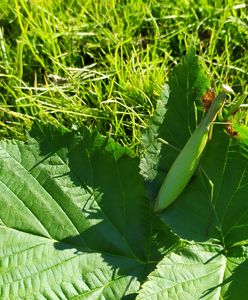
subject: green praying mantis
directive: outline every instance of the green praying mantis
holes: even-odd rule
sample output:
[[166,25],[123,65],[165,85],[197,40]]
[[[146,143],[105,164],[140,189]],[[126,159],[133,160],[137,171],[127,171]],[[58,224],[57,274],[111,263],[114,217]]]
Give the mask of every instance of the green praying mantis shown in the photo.
[[160,211],[168,207],[172,203],[174,202],[184,189],[190,180],[195,171],[197,167],[202,153],[207,143],[210,128],[218,113],[223,106],[226,98],[226,93],[232,93],[232,89],[228,86],[222,85],[223,90],[213,101],[208,111],[203,119],[193,133],[181,151],[172,165],[160,189],[155,203],[154,210],[156,212]]

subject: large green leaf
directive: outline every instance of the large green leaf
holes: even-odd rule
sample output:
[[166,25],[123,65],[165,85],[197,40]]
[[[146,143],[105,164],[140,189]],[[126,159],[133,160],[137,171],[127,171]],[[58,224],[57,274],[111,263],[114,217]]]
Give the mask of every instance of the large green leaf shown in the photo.
[[[44,135],[35,135],[25,143],[17,141],[1,141],[0,146],[1,167],[0,184],[0,299],[7,299],[120,299],[126,295],[132,295],[138,291],[140,283],[152,269],[161,256],[157,248],[167,247],[175,241],[164,227],[159,227],[164,239],[153,237],[154,217],[144,193],[142,177],[138,175],[138,160],[130,158],[127,151],[114,142],[102,138],[96,134],[83,131],[79,134],[52,132],[45,131]],[[164,243],[159,245],[159,239]]]
[[223,248],[219,246],[199,245],[191,245],[178,252],[169,254],[157,265],[157,269],[149,275],[149,279],[144,285],[136,300],[147,299],[185,299],[189,300],[202,299],[214,300],[223,299],[246,299],[248,290],[247,279],[248,272],[247,257],[247,249],[243,249],[243,253],[231,253],[228,255],[223,255]]
[[[183,192],[173,204],[161,214],[161,218],[182,238],[202,242],[210,240],[215,240],[224,246],[230,246],[239,243],[244,244],[248,239],[247,229],[248,223],[248,204],[245,200],[248,190],[248,128],[241,127],[238,138],[231,137],[224,131],[224,125],[215,125],[212,138],[209,142],[200,163],[199,169]],[[143,138],[143,143],[147,149],[141,161],[141,173],[144,175],[154,198],[168,170],[183,145],[189,136],[193,121],[194,99],[192,92],[201,93],[204,76],[200,67],[196,68],[197,72],[189,68],[197,63],[197,59],[193,52],[190,52],[181,65],[175,68],[170,81],[170,93],[168,89],[163,97],[166,101],[158,103],[157,112]],[[179,119],[173,116],[184,114],[192,117]],[[181,76],[183,71],[187,74],[183,80]],[[192,100],[190,104],[188,94]],[[176,126],[175,132],[172,124]],[[175,106],[178,114],[175,114]]]
[[[138,298],[159,299],[243,299],[248,285],[247,274],[247,250],[242,249],[248,244],[248,204],[247,200],[248,190],[248,129],[243,126],[242,131],[237,128],[238,136],[234,138],[229,136],[224,129],[224,125],[215,125],[213,135],[201,159],[199,168],[183,192],[173,204],[160,214],[160,218],[167,225],[181,238],[195,244],[192,251],[192,245],[180,252],[166,256],[149,277],[149,281],[144,286]],[[202,81],[203,75],[200,67],[196,68],[197,72],[192,71],[190,67],[196,65],[197,57],[191,51],[180,66],[175,68],[167,89],[158,105],[156,114],[152,119],[149,127],[143,137],[143,143],[146,148],[141,163],[141,172],[146,179],[151,197],[155,198],[169,168],[188,138],[194,125],[193,111],[197,105],[197,101],[191,94],[195,92],[200,95],[202,90]],[[181,78],[182,70],[186,73],[185,78]],[[240,290],[238,286],[234,282],[240,282]]]

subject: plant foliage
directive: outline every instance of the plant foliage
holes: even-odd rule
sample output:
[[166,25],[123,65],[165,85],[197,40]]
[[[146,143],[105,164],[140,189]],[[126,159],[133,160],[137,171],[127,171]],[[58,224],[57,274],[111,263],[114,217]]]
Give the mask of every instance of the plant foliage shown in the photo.
[[199,169],[179,198],[160,215],[153,214],[153,202],[163,179],[171,164],[201,118],[200,98],[209,84],[194,52],[190,51],[180,64],[175,68],[168,85],[158,104],[156,113],[143,136],[143,151],[142,158],[131,156],[128,149],[96,133],[83,128],[73,132],[50,128],[43,125],[38,129],[33,129],[26,143],[16,140],[1,140],[0,148],[0,299],[196,299],[245,299],[247,294],[248,218],[248,205],[246,199],[248,191],[248,141],[241,138],[248,129],[242,127],[242,134],[231,138],[224,130],[223,125],[215,126],[212,138],[207,147],[201,160]]

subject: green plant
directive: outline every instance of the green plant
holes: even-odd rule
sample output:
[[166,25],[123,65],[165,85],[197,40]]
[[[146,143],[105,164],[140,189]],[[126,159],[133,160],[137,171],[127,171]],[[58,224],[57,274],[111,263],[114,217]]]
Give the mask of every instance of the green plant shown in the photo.
[[[33,129],[26,143],[16,140],[1,140],[0,148],[0,299],[7,299],[162,299],[245,299],[247,292],[247,264],[248,250],[247,243],[248,205],[246,200],[248,189],[248,130],[235,115],[237,136],[230,136],[220,124],[214,127],[212,139],[207,145],[200,162],[200,166],[206,176],[196,173],[175,202],[158,216],[153,211],[154,199],[172,162],[195,129],[203,114],[200,108],[200,97],[208,87],[209,83],[194,53],[190,52],[174,70],[170,78],[169,85],[158,103],[156,112],[143,136],[143,157],[130,157],[130,150],[121,146],[109,138],[103,137],[96,132],[83,129],[72,131],[63,128],[59,130],[40,123],[40,128]],[[168,143],[160,143],[162,139]]]

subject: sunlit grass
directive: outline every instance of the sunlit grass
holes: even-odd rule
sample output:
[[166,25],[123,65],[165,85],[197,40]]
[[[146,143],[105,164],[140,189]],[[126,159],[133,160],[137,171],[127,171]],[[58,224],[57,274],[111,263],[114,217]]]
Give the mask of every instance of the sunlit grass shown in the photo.
[[[172,68],[179,62],[189,47],[193,43],[214,85],[218,87],[222,83],[232,86],[236,93],[242,93],[246,90],[248,57],[247,32],[248,22],[245,2],[231,1],[181,1],[179,6],[177,1],[152,0],[148,1],[135,0],[125,1],[112,0],[86,1],[73,0],[69,1],[53,1],[1,0],[0,6],[0,132],[2,136],[21,138],[36,119],[52,124],[65,126],[69,128],[85,124],[113,137],[125,145],[135,148],[139,145],[141,132],[146,125],[149,116],[153,114],[157,100]],[[243,106],[244,119],[247,108]]]

